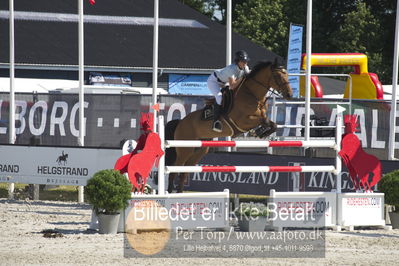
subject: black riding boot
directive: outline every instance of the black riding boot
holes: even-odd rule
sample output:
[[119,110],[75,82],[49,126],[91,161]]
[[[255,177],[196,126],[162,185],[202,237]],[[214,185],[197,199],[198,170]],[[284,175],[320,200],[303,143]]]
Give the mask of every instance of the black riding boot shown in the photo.
[[213,131],[218,132],[222,132],[222,124],[220,120],[219,120],[221,113],[221,105],[220,105],[215,102],[215,104],[213,106],[214,110],[213,125]]

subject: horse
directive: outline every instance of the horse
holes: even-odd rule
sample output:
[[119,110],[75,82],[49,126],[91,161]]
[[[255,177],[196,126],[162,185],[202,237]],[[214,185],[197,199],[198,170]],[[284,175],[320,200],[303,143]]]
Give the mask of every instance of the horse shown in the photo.
[[57,158],[56,163],[57,161],[60,166],[61,162],[64,162],[64,166],[67,162],[68,154],[64,154],[64,151],[62,151],[62,155],[61,155]]
[[[165,139],[170,140],[209,140],[213,138],[227,137],[228,136],[234,137],[254,129],[259,132],[261,137],[265,137],[276,131],[277,125],[266,116],[266,108],[267,92],[271,89],[276,90],[286,99],[292,98],[292,89],[289,83],[287,71],[275,61],[274,63],[270,62],[261,62],[255,65],[251,72],[243,79],[239,86],[234,89],[234,102],[229,112],[222,115],[220,119],[222,123],[222,132],[216,132],[212,130],[212,119],[206,120],[201,118],[202,114],[205,109],[198,110],[190,113],[181,120],[173,120],[167,123],[165,130]],[[165,159],[166,165],[182,166],[195,165],[200,161],[202,157],[208,153],[209,147],[193,148],[170,148],[166,150],[166,155]],[[188,172],[180,174],[180,183],[177,192],[183,192],[184,183],[188,176]],[[178,173],[170,173],[168,191],[170,194],[174,188],[173,182]]]

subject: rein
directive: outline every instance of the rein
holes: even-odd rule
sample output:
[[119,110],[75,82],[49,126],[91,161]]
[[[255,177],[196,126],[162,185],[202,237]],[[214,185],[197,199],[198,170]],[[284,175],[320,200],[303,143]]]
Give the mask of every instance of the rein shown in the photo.
[[[269,91],[273,94],[281,97],[281,95],[276,89],[269,86],[270,87],[268,87],[254,77],[249,78],[245,75],[242,80],[239,85],[238,85],[234,91],[234,98],[236,98],[238,94],[239,91],[247,79],[248,80],[252,80],[259,85]],[[257,99],[258,101],[258,107],[256,107],[260,110],[261,114],[261,118],[265,119],[266,118],[267,118],[265,109],[263,108],[267,108],[267,100],[272,96],[268,96],[261,99]],[[235,129],[232,131],[239,133],[243,133],[247,131],[247,130],[240,128],[237,124],[231,117],[227,116],[223,118],[225,118],[225,122],[229,125],[231,129]],[[289,82],[282,83],[280,79],[276,78],[276,72],[279,70],[272,69],[271,74],[269,78],[268,83],[269,85],[271,82],[272,77],[279,88],[283,88],[284,85],[289,84]],[[267,93],[268,92],[266,92],[265,97]]]
[[241,81],[237,88],[234,90],[234,98],[236,98],[236,97],[238,93],[238,92],[244,83],[246,79],[246,76],[244,76]]
[[[278,91],[277,93],[275,88],[265,86],[264,84],[253,77],[253,78],[250,79],[256,82],[254,83],[256,83],[269,91],[273,94],[278,96],[281,97],[281,95]],[[281,83],[279,79],[276,78],[275,70],[273,68],[271,72],[271,74],[269,78],[269,83],[268,81],[269,85],[271,80],[273,76],[273,78],[276,83],[280,88],[289,83],[290,82]],[[263,102],[263,106],[267,106],[266,105],[267,100],[271,98],[271,95],[268,95],[270,96],[264,98]],[[262,112],[262,108],[258,108],[261,110]]]
[[[254,78],[249,79],[252,80],[256,82],[256,83],[264,88],[265,88],[272,93],[278,96],[281,96],[280,93],[276,92],[276,88],[275,90],[274,88],[265,86],[265,85]],[[267,97],[270,98],[270,97],[271,96]],[[271,80],[271,77],[270,78]]]
[[[234,90],[233,94],[233,98],[236,98],[240,89],[243,85],[247,79],[249,80],[253,80],[256,83],[264,88],[268,91],[269,91],[273,94],[281,97],[281,94],[277,91],[276,93],[276,89],[269,86],[269,87],[266,86],[254,77],[248,78],[245,74],[240,83]],[[274,68],[272,68],[270,77],[269,78],[268,84],[270,84],[271,77],[272,78],[273,78],[275,82],[279,87],[283,87],[285,85],[289,84],[289,82],[281,83],[279,79],[276,79],[275,75],[275,71],[276,72]],[[266,102],[271,96],[264,98],[264,103],[266,103]]]

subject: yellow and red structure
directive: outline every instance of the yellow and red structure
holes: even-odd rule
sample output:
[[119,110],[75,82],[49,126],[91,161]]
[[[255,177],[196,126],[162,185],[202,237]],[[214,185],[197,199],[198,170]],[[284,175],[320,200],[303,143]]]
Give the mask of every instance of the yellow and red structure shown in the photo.
[[[321,67],[344,66],[352,66],[355,72],[349,73],[352,81],[352,99],[383,99],[383,88],[381,83],[378,78],[377,74],[368,72],[368,59],[366,55],[361,53],[312,53],[311,58],[311,66]],[[321,98],[324,96],[323,89],[317,77],[312,75],[311,78],[311,97]],[[300,95],[305,96],[305,81],[304,77],[301,77],[300,82]],[[350,90],[350,79],[348,79],[345,89],[344,98],[349,98]],[[306,54],[302,54],[302,60],[301,69],[306,70]]]

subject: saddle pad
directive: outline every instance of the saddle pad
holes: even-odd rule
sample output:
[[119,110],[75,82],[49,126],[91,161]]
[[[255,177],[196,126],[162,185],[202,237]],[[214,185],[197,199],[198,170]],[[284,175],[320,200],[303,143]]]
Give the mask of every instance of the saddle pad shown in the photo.
[[213,105],[206,105],[203,109],[202,113],[201,114],[201,120],[208,121],[213,119],[214,115],[214,110]]
[[[234,91],[231,90],[227,87],[222,89],[223,97],[221,114],[228,114],[231,110],[233,105],[234,99]],[[201,114],[201,120],[208,121],[208,120],[212,120],[214,115],[214,111],[213,104],[214,104],[216,99],[212,98],[210,99],[206,99],[206,105],[203,110]]]

